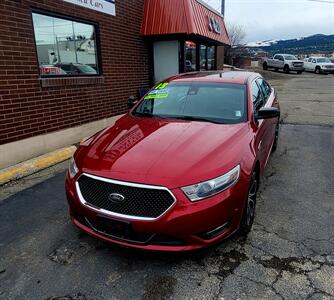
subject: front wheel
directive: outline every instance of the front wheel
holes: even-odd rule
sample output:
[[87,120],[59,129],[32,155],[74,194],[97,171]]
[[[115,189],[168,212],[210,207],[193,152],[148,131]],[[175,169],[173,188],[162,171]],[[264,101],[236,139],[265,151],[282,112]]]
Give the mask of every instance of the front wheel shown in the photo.
[[316,67],[315,72],[316,74],[320,74],[321,72],[320,67]]
[[302,71],[298,71],[297,74],[302,74],[304,72]]
[[285,65],[283,71],[285,72],[283,73],[289,74],[290,73],[290,69],[288,65]]
[[263,64],[263,70],[268,70],[268,66],[266,62],[264,63]]
[[242,217],[239,231],[241,235],[247,235],[250,231],[254,222],[255,214],[256,200],[259,183],[258,173],[255,169],[252,174],[250,185]]

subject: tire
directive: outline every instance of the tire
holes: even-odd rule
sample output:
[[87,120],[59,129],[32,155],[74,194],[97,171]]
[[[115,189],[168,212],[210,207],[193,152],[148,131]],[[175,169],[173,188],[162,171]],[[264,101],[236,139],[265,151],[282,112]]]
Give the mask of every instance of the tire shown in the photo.
[[263,64],[263,70],[268,70],[268,66],[266,62],[264,63]]
[[259,175],[256,169],[252,173],[251,181],[244,209],[240,225],[239,233],[243,236],[247,236],[251,229],[254,222],[255,214],[256,200],[259,184]]
[[315,73],[318,74],[322,73],[321,72],[321,70],[319,66],[318,65],[315,69]]
[[303,71],[297,71],[297,75],[298,73],[299,75],[303,73]]
[[278,72],[280,70],[277,68],[275,68],[275,72]]
[[275,135],[274,142],[272,148],[272,152],[275,152],[277,148],[278,144],[279,136],[279,122],[276,126],[275,131]]
[[285,72],[283,73],[289,74],[290,73],[290,69],[288,65],[285,65],[283,71]]

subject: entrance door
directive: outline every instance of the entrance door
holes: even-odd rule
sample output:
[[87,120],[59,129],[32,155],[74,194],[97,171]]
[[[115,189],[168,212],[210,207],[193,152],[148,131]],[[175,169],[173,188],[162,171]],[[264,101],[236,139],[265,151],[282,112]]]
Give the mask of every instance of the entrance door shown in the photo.
[[153,46],[154,56],[154,79],[155,83],[157,83],[164,79],[168,77],[179,73],[179,41],[157,41],[159,42],[154,42]]

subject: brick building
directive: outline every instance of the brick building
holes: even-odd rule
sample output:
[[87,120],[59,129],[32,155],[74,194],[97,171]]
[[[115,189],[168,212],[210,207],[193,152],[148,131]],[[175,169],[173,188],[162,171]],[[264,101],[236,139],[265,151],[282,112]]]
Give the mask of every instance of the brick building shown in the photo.
[[222,16],[198,0],[124,0],[120,1],[108,0],[1,0],[0,6],[0,169],[13,164],[73,143],[111,124],[121,115],[127,112],[127,100],[130,95],[139,96],[139,91],[150,86],[162,78],[176,73],[197,70],[207,70],[221,68],[224,57],[222,46],[228,45],[229,41]]

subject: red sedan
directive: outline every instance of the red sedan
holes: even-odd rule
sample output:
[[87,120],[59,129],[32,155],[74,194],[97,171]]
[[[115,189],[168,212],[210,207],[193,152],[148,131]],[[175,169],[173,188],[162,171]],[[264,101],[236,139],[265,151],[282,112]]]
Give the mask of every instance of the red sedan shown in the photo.
[[272,151],[276,148],[279,129],[279,105],[274,89],[257,73],[231,71],[227,72],[193,73],[174,76],[159,84],[145,95],[134,107],[113,126],[98,133],[81,143],[72,160],[66,180],[66,188],[71,218],[76,226],[92,235],[109,242],[132,247],[151,250],[180,251],[203,248],[218,242],[237,231],[245,235],[250,231],[253,223],[259,182]]

